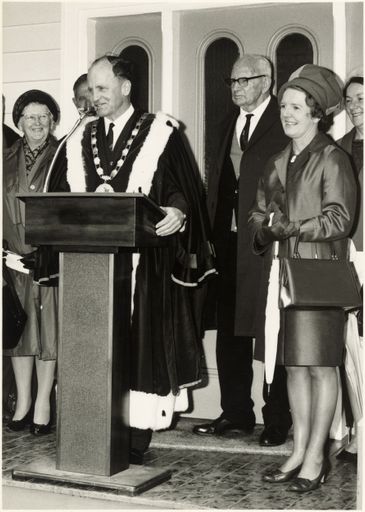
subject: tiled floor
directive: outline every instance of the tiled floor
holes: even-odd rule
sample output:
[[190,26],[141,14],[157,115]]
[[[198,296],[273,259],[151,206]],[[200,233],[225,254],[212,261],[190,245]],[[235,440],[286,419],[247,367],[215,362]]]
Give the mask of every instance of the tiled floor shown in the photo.
[[134,498],[119,495],[114,491],[98,491],[94,488],[81,489],[69,484],[58,484],[29,481],[21,482],[12,480],[11,469],[42,456],[55,456],[55,432],[41,439],[35,438],[26,432],[16,434],[3,429],[3,485],[33,489],[41,489],[63,494],[138,504],[143,508],[144,505],[151,505],[166,509],[274,509],[347,510],[356,508],[356,468],[351,464],[338,462],[333,456],[333,467],[327,483],[314,492],[299,495],[289,492],[286,485],[270,485],[261,482],[261,474],[264,469],[276,466],[290,450],[291,440],[278,449],[260,449],[256,442],[262,427],[257,427],[252,437],[234,433],[225,438],[215,439],[202,438],[191,433],[193,420],[181,420],[174,431],[155,433],[151,447],[146,456],[146,465],[172,469],[172,479]]

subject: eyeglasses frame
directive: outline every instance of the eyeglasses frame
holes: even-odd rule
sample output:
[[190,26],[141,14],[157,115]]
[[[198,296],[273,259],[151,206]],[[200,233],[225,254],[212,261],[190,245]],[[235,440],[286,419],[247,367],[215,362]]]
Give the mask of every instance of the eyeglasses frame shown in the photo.
[[[40,118],[47,115],[48,119],[52,116],[51,112],[46,112],[48,113],[40,114],[21,114],[20,118],[21,117],[22,117],[28,122],[35,122],[40,121],[41,123],[45,123],[46,121],[47,120],[41,121]],[[32,120],[30,118],[37,118]]]
[[[232,88],[232,87],[236,82],[241,87],[245,87],[247,86],[249,81],[255,79],[268,76],[266,74],[262,74],[260,75],[249,77],[227,78],[224,79],[225,84],[229,87]],[[242,80],[244,80],[244,83],[242,84],[238,83]]]

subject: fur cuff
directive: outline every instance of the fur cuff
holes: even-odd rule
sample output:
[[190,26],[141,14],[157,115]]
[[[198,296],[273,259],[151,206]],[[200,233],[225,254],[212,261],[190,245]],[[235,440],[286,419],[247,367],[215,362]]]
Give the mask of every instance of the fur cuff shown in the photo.
[[131,427],[142,429],[146,429],[159,430],[168,428],[171,424],[172,418],[174,412],[181,412],[187,410],[188,406],[188,402],[187,389],[181,389],[179,395],[176,396],[171,393],[166,396],[160,396],[156,394],[142,392],[130,390],[130,418],[129,423]]

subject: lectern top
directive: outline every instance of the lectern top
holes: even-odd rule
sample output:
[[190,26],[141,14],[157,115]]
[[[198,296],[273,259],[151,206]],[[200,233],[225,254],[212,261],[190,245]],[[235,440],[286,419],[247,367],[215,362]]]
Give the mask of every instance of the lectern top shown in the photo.
[[157,236],[155,226],[166,214],[158,205],[143,193],[84,193],[52,192],[50,193],[40,193],[18,194],[18,198],[26,203],[25,222],[26,233],[25,238],[27,243],[35,246],[42,245],[49,245],[63,248],[62,253],[71,248],[86,252],[96,252],[90,248],[104,247],[114,248],[121,247],[137,248],[163,246],[167,243],[163,238]]
[[16,197],[25,202],[29,198],[43,198],[48,197],[71,198],[95,198],[96,202],[100,198],[114,198],[118,199],[127,198],[140,198],[154,208],[164,215],[165,213],[156,203],[143,193],[138,193],[116,192],[111,193],[79,192],[49,192],[47,193],[40,192],[36,193],[16,194]]

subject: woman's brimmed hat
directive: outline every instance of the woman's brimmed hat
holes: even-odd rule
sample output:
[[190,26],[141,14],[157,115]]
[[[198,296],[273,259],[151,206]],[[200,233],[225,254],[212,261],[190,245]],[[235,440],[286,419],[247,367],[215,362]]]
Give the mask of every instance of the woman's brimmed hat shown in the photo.
[[342,97],[342,92],[343,84],[337,75],[332,71],[326,68],[312,64],[307,64],[302,66],[290,75],[289,80],[283,84],[279,91],[278,98],[280,103],[286,89],[294,86],[298,86],[312,96],[326,115],[340,112],[343,106]]
[[37,103],[42,104],[47,106],[51,113],[55,122],[57,122],[59,115],[59,109],[57,104],[55,100],[47,93],[40,90],[35,89],[24,92],[16,101],[13,108],[12,115],[13,121],[15,126],[17,126],[23,111],[25,107],[31,103]]

